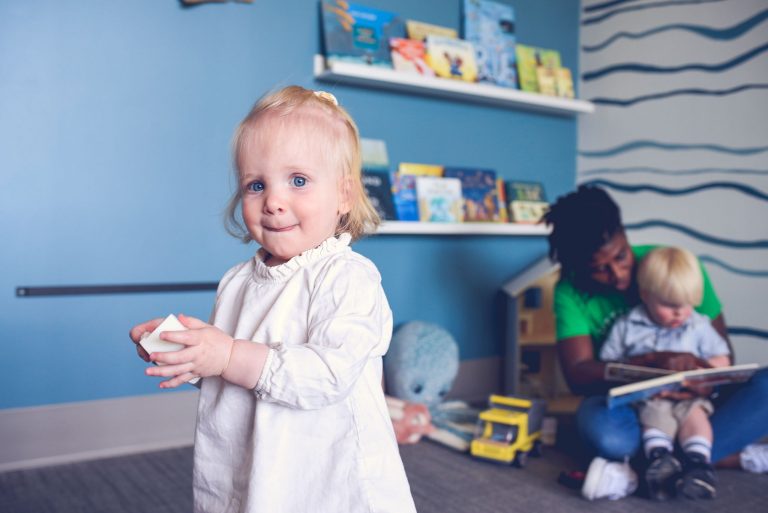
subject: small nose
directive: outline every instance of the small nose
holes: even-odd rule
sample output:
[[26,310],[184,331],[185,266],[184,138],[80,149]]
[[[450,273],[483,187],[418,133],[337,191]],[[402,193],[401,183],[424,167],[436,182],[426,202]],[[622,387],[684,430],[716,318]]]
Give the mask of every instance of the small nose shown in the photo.
[[282,212],[284,209],[284,201],[280,192],[273,189],[265,193],[264,204],[264,211],[269,213],[273,213]]

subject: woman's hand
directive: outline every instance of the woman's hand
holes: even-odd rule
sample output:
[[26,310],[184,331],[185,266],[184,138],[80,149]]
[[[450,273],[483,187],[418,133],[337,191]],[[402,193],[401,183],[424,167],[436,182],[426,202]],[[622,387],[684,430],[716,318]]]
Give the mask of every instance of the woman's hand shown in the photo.
[[140,344],[141,339],[144,334],[148,334],[155,330],[163,321],[163,318],[157,318],[152,320],[151,320],[135,326],[130,330],[129,335],[131,339],[136,346],[137,353],[144,361],[149,362],[151,357],[149,355]]
[[[179,315],[179,321],[188,329],[184,331],[165,331],[161,333],[160,339],[170,342],[182,344],[187,347],[178,351],[152,353],[149,360],[160,365],[146,369],[146,374],[150,376],[171,377],[160,383],[160,388],[175,388],[196,377],[220,376],[228,366],[234,342],[233,338],[221,330],[196,318]],[[135,327],[131,332],[132,338],[135,330],[150,323]]]

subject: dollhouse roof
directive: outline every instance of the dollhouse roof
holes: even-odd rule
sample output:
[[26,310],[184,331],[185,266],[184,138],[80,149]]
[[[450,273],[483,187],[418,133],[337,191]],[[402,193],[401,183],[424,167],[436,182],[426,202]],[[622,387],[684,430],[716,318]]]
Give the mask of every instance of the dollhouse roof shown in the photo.
[[528,267],[522,271],[516,276],[502,286],[502,290],[510,297],[515,298],[523,292],[536,281],[543,277],[560,270],[560,265],[551,261],[548,256],[543,256],[534,262]]

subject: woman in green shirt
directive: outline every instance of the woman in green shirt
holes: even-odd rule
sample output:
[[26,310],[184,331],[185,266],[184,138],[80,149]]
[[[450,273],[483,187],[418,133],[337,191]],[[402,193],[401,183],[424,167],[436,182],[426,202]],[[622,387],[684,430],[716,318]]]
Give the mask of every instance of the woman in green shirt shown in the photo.
[[[559,359],[566,380],[573,393],[586,396],[577,412],[577,423],[582,437],[594,454],[610,461],[622,461],[635,455],[641,444],[641,431],[635,411],[628,406],[607,409],[605,394],[612,385],[604,379],[605,365],[597,356],[614,320],[640,303],[636,280],[636,263],[655,246],[631,246],[627,239],[618,207],[605,191],[596,187],[580,186],[578,190],[560,198],[551,207],[543,220],[552,229],[549,237],[550,257],[561,264],[561,277],[555,289],[554,308],[556,319]],[[712,460],[723,466],[737,466],[745,460],[738,456],[742,449],[768,433],[768,372],[760,371],[747,383],[732,386],[722,392],[711,420],[714,434]],[[665,351],[638,356],[627,363],[676,370],[685,370],[709,366],[706,362],[691,354]],[[704,299],[696,310],[712,318],[712,325],[730,344],[720,302],[703,267],[705,285]],[[768,467],[768,448],[761,455]]]

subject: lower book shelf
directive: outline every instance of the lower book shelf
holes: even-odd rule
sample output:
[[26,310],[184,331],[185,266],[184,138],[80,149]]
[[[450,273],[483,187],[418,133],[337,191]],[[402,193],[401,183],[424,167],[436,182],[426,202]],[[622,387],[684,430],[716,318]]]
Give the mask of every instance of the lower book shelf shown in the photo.
[[550,230],[544,225],[527,224],[479,222],[451,223],[404,221],[384,221],[377,230],[375,234],[388,235],[488,235],[511,236],[546,236]]

